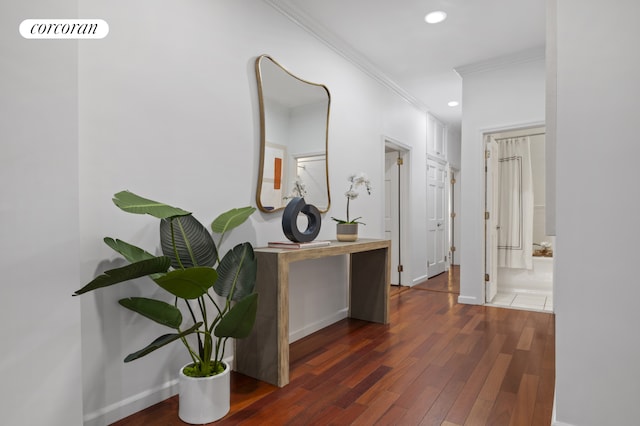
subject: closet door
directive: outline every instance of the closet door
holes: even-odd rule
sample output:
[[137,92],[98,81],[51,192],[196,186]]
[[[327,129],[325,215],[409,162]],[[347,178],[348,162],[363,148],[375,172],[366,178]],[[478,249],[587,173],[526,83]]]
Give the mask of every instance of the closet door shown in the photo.
[[446,163],[428,157],[427,164],[427,240],[428,274],[428,278],[440,274],[446,270],[447,239],[446,222],[446,195],[445,191],[446,171]]
[[446,159],[446,126],[436,118],[428,114],[427,121],[427,154],[432,157]]

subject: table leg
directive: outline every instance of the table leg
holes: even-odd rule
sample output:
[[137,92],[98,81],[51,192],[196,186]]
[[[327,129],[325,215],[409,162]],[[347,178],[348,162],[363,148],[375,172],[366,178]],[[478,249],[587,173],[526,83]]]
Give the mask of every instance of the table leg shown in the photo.
[[390,272],[390,258],[388,249],[384,248],[364,252],[352,253],[350,259],[350,317],[363,320],[386,324],[389,323],[389,294]]

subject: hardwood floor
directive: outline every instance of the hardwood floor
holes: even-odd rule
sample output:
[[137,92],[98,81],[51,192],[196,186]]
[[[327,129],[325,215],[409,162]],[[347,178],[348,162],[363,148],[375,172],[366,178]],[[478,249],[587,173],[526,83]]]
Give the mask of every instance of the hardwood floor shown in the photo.
[[460,294],[459,269],[459,265],[453,265],[449,270],[412,287],[412,289],[426,290]]
[[[215,425],[493,425],[550,425],[555,377],[555,330],[553,314],[500,308],[456,304],[457,294],[441,291],[425,291],[412,287],[394,291],[391,301],[391,325],[383,325],[348,319],[339,322],[292,344],[290,348],[291,383],[282,389],[232,372],[232,404],[230,413]],[[120,426],[149,425],[183,425],[177,416],[178,398],[174,397],[116,423]]]

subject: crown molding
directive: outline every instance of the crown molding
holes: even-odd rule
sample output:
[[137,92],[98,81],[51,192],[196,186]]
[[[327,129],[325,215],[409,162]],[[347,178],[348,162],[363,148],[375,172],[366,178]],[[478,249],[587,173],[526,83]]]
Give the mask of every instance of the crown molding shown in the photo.
[[307,14],[289,3],[285,0],[262,0],[297,25],[325,44],[335,52],[353,64],[359,69],[379,83],[391,90],[421,111],[428,112],[429,110],[428,106],[405,90],[380,70],[366,58],[350,45],[313,19]]
[[499,57],[493,58],[475,63],[464,65],[454,68],[455,71],[462,77],[473,74],[501,69],[511,66],[545,59],[545,46],[540,46],[512,54]]

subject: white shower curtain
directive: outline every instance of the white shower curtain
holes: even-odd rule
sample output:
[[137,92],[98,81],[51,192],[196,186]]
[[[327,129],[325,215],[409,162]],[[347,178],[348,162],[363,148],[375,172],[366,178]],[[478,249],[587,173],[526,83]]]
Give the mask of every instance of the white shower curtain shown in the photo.
[[533,188],[529,137],[517,137],[498,140],[499,164],[499,176],[498,263],[498,267],[532,269],[533,223]]

